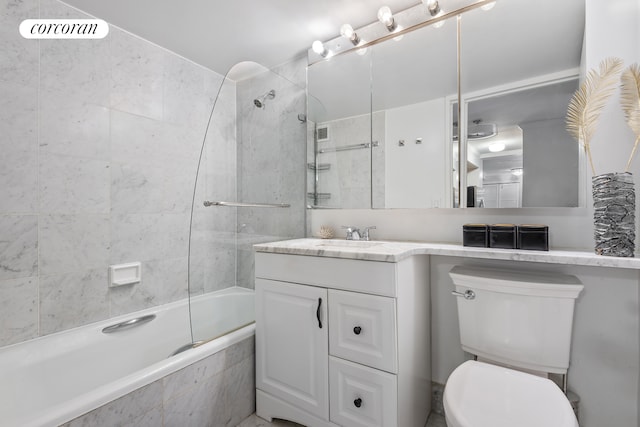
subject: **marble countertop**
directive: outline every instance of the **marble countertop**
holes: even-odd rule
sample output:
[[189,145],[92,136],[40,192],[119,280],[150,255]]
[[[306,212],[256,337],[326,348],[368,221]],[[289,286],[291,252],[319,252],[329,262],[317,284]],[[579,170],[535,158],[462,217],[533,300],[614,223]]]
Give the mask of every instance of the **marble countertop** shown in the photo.
[[466,247],[457,244],[384,241],[349,241],[345,240],[304,238],[298,239],[259,244],[254,245],[254,249],[258,252],[314,256],[389,262],[397,262],[414,255],[436,255],[488,259],[587,266],[623,268],[640,270],[640,258],[629,258],[598,256],[591,252],[556,250],[539,251]]

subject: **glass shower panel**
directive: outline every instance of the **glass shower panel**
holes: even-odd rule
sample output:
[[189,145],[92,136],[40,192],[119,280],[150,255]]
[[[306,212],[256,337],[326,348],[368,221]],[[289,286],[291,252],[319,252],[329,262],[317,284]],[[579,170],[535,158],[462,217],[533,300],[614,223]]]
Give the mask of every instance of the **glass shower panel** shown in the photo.
[[304,165],[306,136],[305,111],[306,98],[304,88],[256,63],[244,62],[234,66],[227,74],[219,90],[203,143],[194,191],[189,247],[189,281],[192,336],[194,344],[209,340],[252,322],[254,316],[252,303],[239,306],[216,308],[212,301],[225,294],[242,300],[252,293],[254,286],[254,259],[252,246],[257,243],[303,237],[306,229],[304,195]]

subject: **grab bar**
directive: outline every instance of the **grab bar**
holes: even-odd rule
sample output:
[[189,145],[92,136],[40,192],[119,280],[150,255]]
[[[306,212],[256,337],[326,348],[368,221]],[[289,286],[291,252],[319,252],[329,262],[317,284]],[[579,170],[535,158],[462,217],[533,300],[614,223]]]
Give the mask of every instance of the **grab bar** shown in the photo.
[[204,201],[204,207],[216,206],[239,207],[245,207],[268,208],[286,208],[290,207],[290,204],[277,204],[255,203],[228,202],[220,201]]
[[326,148],[318,150],[318,153],[321,154],[331,152],[337,152],[358,149],[363,149],[372,147],[379,147],[379,141],[374,141],[371,143],[363,143],[336,147]]
[[108,334],[118,332],[136,327],[142,325],[151,321],[156,318],[156,314],[150,314],[118,323],[113,325],[108,326],[102,329],[102,333]]

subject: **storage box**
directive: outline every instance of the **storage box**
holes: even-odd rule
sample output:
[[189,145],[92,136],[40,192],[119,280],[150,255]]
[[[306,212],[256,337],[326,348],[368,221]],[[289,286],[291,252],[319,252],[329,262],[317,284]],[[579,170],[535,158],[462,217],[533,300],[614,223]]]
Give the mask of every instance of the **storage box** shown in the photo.
[[489,247],[488,234],[488,224],[464,224],[463,227],[463,246],[476,247]]
[[489,247],[493,248],[516,249],[516,226],[513,224],[494,224],[489,226]]
[[517,235],[517,245],[518,249],[547,251],[549,250],[548,237],[548,226],[537,224],[525,224],[518,226]]

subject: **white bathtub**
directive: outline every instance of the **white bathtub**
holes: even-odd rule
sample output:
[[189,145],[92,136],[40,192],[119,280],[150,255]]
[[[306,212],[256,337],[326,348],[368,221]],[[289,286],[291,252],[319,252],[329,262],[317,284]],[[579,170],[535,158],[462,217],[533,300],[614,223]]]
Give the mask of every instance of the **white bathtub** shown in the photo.
[[[254,334],[254,306],[253,291],[242,288],[230,288],[218,292],[193,298],[192,311],[198,326],[194,325],[194,333],[196,341],[204,336],[219,338],[169,358],[175,350],[191,341],[189,322],[189,308],[186,300],[176,302],[20,343],[0,349],[0,426],[55,426],[66,422],[234,344]],[[110,334],[103,334],[102,329],[113,324],[149,314],[155,314],[156,318],[148,323]],[[234,331],[224,335],[229,329]]]

